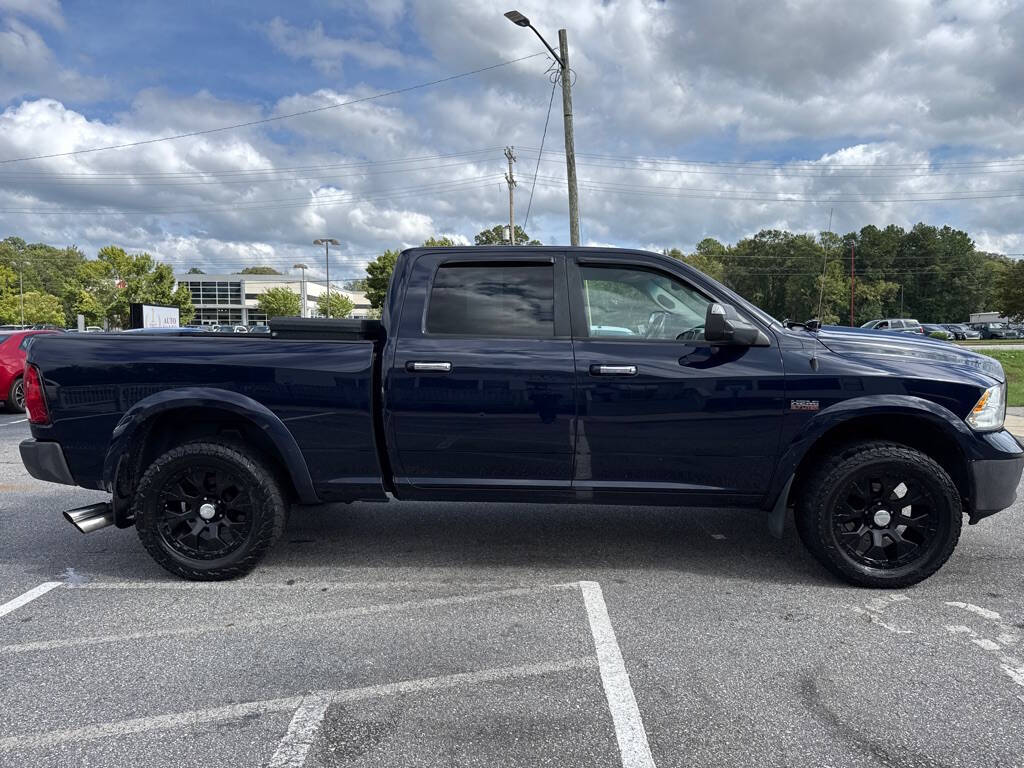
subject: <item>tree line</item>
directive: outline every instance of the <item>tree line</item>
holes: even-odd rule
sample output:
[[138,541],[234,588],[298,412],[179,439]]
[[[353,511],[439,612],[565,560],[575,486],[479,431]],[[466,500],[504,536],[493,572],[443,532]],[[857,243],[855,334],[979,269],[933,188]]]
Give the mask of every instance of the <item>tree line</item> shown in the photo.
[[[893,224],[882,229],[872,225],[843,235],[828,232],[815,235],[768,229],[729,245],[710,238],[700,241],[692,252],[667,247],[663,252],[692,266],[724,284],[779,319],[807,320],[820,317],[826,324],[851,324],[851,283],[854,324],[859,325],[873,319],[906,316],[933,323],[966,322],[972,312],[997,311],[1010,318],[1024,319],[1024,261],[978,250],[967,233],[947,226],[941,228],[921,223],[907,230]],[[380,310],[399,250],[389,250],[367,265],[367,296],[372,307]],[[476,245],[492,244],[499,226],[476,235]],[[429,239],[424,245],[452,244]],[[517,241],[528,242],[525,232],[517,236]]]
[[[1024,319],[1024,261],[978,250],[966,231],[920,223],[908,230],[891,224],[883,229],[870,225],[843,235],[834,233],[808,234],[765,229],[732,245],[705,238],[690,252],[668,247],[663,251],[717,279],[774,316],[801,321],[820,316],[826,323],[850,324],[853,287],[853,324],[884,317],[912,316],[923,322],[965,322],[972,312],[995,311],[1017,320]],[[129,253],[114,245],[102,248],[92,260],[76,247],[60,248],[9,237],[0,242],[0,323],[49,323],[71,327],[82,313],[88,324],[127,327],[129,304],[137,302],[179,306],[183,324],[191,322],[194,312],[189,291],[175,283],[173,270],[147,253]],[[345,283],[349,290],[365,290],[370,306],[380,312],[400,248],[387,250],[366,266],[366,278]],[[300,295],[286,287],[267,290],[258,301],[267,316],[299,315]],[[476,234],[475,245],[490,245],[504,242],[501,224]],[[353,310],[350,300],[332,291],[330,316],[345,317]],[[427,238],[423,246],[442,247],[456,244],[448,237]],[[517,226],[517,244],[541,245]],[[248,274],[277,274],[271,267],[253,266],[241,271]],[[318,300],[319,313],[327,314],[326,295]],[[189,273],[202,274],[195,266]]]

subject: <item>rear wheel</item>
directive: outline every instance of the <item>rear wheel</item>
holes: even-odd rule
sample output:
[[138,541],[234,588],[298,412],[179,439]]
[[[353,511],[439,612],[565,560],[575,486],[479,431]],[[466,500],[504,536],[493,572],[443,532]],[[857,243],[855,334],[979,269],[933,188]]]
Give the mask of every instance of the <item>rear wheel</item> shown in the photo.
[[8,396],[5,404],[8,411],[17,413],[21,413],[25,411],[25,401],[23,377],[18,376],[12,383],[9,389]]
[[896,588],[908,586],[927,578],[946,562],[958,541],[962,523],[962,510],[959,493],[947,472],[931,458],[912,448],[892,443],[872,442],[849,445],[832,455],[809,478],[798,501],[796,521],[800,536],[813,555],[835,574],[855,585]]
[[148,552],[165,569],[183,578],[197,580],[224,580],[244,575],[255,567],[283,531],[287,515],[287,507],[279,483],[260,458],[250,455],[245,449],[218,443],[197,442],[185,444],[170,450],[155,460],[144,473],[135,492],[132,505],[137,533]]

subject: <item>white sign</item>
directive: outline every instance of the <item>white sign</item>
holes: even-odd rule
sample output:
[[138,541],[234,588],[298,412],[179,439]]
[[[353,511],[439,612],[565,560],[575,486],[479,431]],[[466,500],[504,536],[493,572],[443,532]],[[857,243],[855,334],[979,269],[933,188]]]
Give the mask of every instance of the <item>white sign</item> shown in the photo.
[[147,305],[142,305],[143,328],[180,327],[179,312],[179,308],[175,307],[171,307]]

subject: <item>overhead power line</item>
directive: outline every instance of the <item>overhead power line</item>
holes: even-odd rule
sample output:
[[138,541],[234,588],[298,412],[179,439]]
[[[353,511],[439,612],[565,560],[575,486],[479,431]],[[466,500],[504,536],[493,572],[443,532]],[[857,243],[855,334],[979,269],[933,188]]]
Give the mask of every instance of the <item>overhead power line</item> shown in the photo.
[[430,81],[333,104],[308,109],[286,114],[229,125],[126,143],[81,149],[64,152],[12,158],[0,160],[0,165],[26,161],[78,155],[115,149],[121,149],[209,134],[270,123],[340,108],[438,85],[503,67],[540,56],[547,56],[546,51],[530,55]]
[[[764,168],[781,167],[799,167],[804,166],[810,169],[833,168],[840,169],[853,168],[857,169],[894,168],[925,168],[934,166],[955,167],[1002,166],[1009,165],[1024,166],[1024,156],[991,160],[954,161],[932,160],[907,163],[853,163],[823,162],[803,160],[791,161],[767,160],[734,161],[726,160],[700,160],[640,155],[621,155],[590,153],[576,153],[582,157],[611,160],[626,160],[636,162],[651,162],[665,164],[685,164],[685,165]],[[538,148],[522,147],[523,152],[537,153]],[[557,150],[548,150],[553,153]]]

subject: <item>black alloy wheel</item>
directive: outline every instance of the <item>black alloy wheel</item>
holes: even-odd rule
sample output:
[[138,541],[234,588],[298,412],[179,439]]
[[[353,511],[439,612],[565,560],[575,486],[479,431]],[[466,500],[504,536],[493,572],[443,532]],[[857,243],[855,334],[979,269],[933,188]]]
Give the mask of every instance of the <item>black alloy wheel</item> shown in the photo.
[[822,457],[806,476],[799,478],[795,523],[801,539],[813,555],[834,574],[855,585],[888,588],[905,587],[925,579],[939,569],[952,554],[961,533],[963,511],[960,493],[946,470],[927,454],[908,446],[890,442],[874,441],[847,444]]
[[161,538],[167,546],[189,558],[203,560],[222,557],[234,551],[251,535],[253,524],[253,498],[245,484],[235,475],[221,467],[200,465],[183,469],[166,480],[158,491],[160,502],[160,518],[158,527]]
[[866,468],[851,476],[838,494],[832,517],[834,534],[839,545],[852,560],[868,567],[884,569],[899,568],[914,560],[934,542],[940,526],[937,503],[929,489],[911,477],[874,468]]
[[271,460],[243,446],[216,442],[189,442],[171,449],[148,465],[133,493],[131,510],[139,538],[152,557],[167,570],[184,578],[196,580],[222,580],[242,576],[253,569],[284,531],[288,509],[275,465]]

